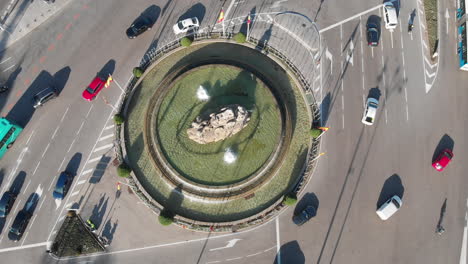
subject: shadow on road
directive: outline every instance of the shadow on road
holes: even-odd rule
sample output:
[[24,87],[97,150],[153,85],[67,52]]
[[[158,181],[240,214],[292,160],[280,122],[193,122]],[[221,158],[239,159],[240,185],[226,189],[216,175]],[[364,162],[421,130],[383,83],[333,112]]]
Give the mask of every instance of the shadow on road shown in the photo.
[[108,76],[113,74],[115,70],[115,66],[116,64],[115,60],[111,59],[105,64],[97,74],[97,76],[102,77],[100,78],[107,79],[108,77]]
[[[273,263],[275,264],[284,263],[305,264],[305,256],[299,245],[297,241],[291,241],[281,246],[280,250],[280,254],[277,254]],[[282,258],[279,261],[278,257]]]
[[188,9],[185,13],[181,15],[177,21],[181,21],[188,18],[197,17],[199,21],[200,25],[201,24],[204,18],[206,11],[206,9],[204,5],[200,3],[197,3]]
[[329,91],[323,99],[320,105],[321,115],[321,126],[326,126],[330,112],[331,95]]
[[448,134],[444,134],[444,135],[440,140],[434,152],[432,157],[432,161],[434,161],[443,150],[448,149],[452,151],[453,151],[454,147],[454,141]]
[[106,198],[104,194],[103,194],[100,199],[98,204],[93,207],[92,213],[89,219],[94,223],[97,229],[98,229],[101,224],[106,212],[109,199],[109,197]]
[[89,180],[89,183],[94,184],[99,183],[101,179],[104,174],[107,167],[111,160],[111,157],[109,156],[103,155],[97,164],[94,170],[92,175]]
[[59,95],[63,89],[68,81],[71,72],[71,68],[67,66],[68,67],[65,67],[60,70],[53,75],[53,85]]
[[25,180],[26,176],[26,172],[22,171],[20,171],[16,177],[13,182],[10,186],[9,191],[16,195],[19,195],[20,192]]
[[388,178],[385,182],[383,186],[376,205],[376,209],[377,209],[384,203],[393,196],[396,195],[400,197],[403,201],[404,189],[404,187],[402,183],[401,178],[396,174],[394,174]]
[[110,244],[111,244],[116,230],[118,225],[118,220],[117,220],[113,223],[112,224],[112,219],[110,219],[106,221],[104,228],[102,232],[102,236],[106,238],[109,243]]
[[67,165],[65,171],[69,173],[74,177],[78,175],[77,174],[81,161],[82,157],[82,154],[80,153],[75,153]]
[[[144,17],[148,18],[151,22],[151,25],[154,25],[157,21],[160,16],[161,12],[161,8],[160,7],[155,5],[152,5],[147,8],[141,13],[140,17]],[[138,21],[138,18],[137,19]]]
[[318,212],[319,205],[319,201],[317,195],[316,197],[315,193],[306,193],[302,198],[297,204],[294,210],[294,215],[296,215],[298,214],[309,205],[311,205],[315,207],[317,212]]

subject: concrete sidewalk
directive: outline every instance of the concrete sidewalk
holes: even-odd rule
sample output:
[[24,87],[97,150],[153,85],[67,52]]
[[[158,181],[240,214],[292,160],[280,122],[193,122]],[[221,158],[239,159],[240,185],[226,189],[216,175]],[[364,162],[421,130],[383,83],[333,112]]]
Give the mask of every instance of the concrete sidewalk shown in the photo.
[[0,51],[4,50],[36,28],[46,21],[65,7],[72,0],[57,0],[53,3],[49,3],[42,0],[9,0],[9,2],[4,10],[0,15]]

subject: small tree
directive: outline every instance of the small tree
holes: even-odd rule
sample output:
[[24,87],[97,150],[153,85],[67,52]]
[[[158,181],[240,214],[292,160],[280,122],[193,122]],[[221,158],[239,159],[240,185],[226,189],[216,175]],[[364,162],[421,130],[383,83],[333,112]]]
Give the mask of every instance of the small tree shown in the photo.
[[240,33],[235,34],[233,38],[234,38],[234,40],[238,43],[244,43],[246,41],[246,37],[243,33],[239,32]]
[[125,178],[129,177],[129,176],[131,172],[131,168],[130,168],[124,163],[122,163],[122,165],[121,163],[117,169],[117,172],[118,176]]
[[142,68],[138,67],[134,67],[133,70],[133,74],[136,78],[140,78],[143,74],[143,72],[144,72]]
[[187,47],[191,45],[193,41],[193,40],[187,37],[183,37],[180,41],[180,44],[185,47]]
[[116,125],[120,125],[124,123],[124,119],[122,115],[118,114],[114,115],[114,118],[113,118]]
[[290,206],[294,205],[297,201],[297,198],[295,194],[291,193],[287,195],[286,195],[283,202],[285,203],[283,204]]
[[166,226],[171,225],[174,221],[174,215],[169,211],[165,209],[161,211],[159,216],[158,219],[161,225]]
[[315,139],[319,137],[321,135],[322,131],[322,130],[316,128],[312,128],[310,131],[310,135]]

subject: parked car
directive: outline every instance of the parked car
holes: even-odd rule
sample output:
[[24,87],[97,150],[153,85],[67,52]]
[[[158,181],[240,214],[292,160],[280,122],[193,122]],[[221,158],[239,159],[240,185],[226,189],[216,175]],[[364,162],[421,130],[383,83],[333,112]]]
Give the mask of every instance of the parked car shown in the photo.
[[177,34],[184,33],[192,29],[198,28],[199,26],[199,22],[197,17],[192,17],[194,18],[189,18],[178,22],[178,23],[173,26],[174,33]]
[[72,175],[65,171],[60,174],[60,175],[57,181],[56,185],[54,189],[53,194],[54,199],[57,199],[62,200],[66,195],[71,185],[72,181]]
[[394,195],[382,205],[380,207],[376,212],[379,217],[383,220],[387,220],[389,218],[401,208],[402,202],[400,197],[396,195]]
[[367,26],[367,41],[369,46],[378,46],[379,42],[380,33],[378,25],[374,23],[368,23]]
[[438,171],[443,171],[448,164],[450,163],[453,158],[453,153],[450,149],[446,149],[444,150],[443,150],[432,164],[433,167]]
[[296,225],[300,226],[305,223],[316,215],[316,209],[314,206],[310,205],[309,205],[298,214],[293,216],[293,221]]
[[95,98],[105,85],[106,82],[107,81],[99,76],[96,76],[84,91],[82,95],[84,99],[88,100],[86,101],[91,101],[95,99]]
[[12,240],[18,241],[21,237],[24,232],[29,221],[31,217],[31,213],[26,210],[21,210],[17,215],[13,222],[13,223],[9,231],[9,235]]
[[370,97],[369,97],[366,104],[362,120],[362,123],[366,125],[373,125],[376,115],[378,107],[378,100],[374,98]]
[[141,16],[135,20],[130,27],[126,30],[126,34],[128,38],[132,39],[143,33],[148,30],[151,30],[152,25],[152,21],[147,17]]
[[385,27],[391,31],[397,27],[398,22],[396,9],[392,2],[386,2],[383,4],[384,14]]
[[16,195],[12,192],[8,191],[6,191],[0,200],[0,218],[3,218],[7,216],[13,206],[14,203],[16,199]]
[[57,97],[58,96],[57,92],[55,88],[51,86],[44,89],[33,96],[33,107],[36,108],[43,105],[50,100]]

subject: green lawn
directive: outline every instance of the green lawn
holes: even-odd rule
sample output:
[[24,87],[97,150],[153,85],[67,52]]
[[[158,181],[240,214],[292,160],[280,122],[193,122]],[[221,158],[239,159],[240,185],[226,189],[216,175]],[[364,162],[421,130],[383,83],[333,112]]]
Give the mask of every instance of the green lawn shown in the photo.
[[429,47],[431,54],[432,55],[435,50],[436,43],[438,38],[438,15],[437,0],[424,0],[424,5],[427,27],[427,31],[429,42]]
[[[281,117],[275,98],[264,84],[249,73],[239,68],[225,65],[209,65],[193,70],[176,80],[165,96],[158,113],[157,132],[160,146],[166,158],[179,173],[190,180],[207,185],[221,185],[230,184],[241,181],[257,171],[269,158],[279,142],[281,131]],[[246,127],[238,133],[224,140],[207,144],[199,144],[189,138],[186,132],[195,118],[201,115],[205,116],[229,104],[239,104],[252,112],[251,119]],[[227,148],[231,148],[238,156],[236,162],[229,164],[224,162],[223,157]],[[204,87],[210,96],[209,101],[202,101],[197,98],[196,93],[200,86]]]

